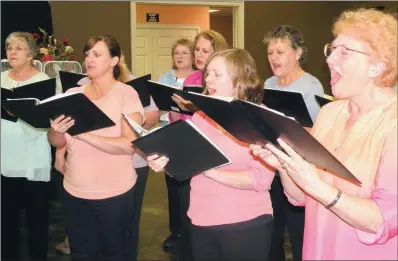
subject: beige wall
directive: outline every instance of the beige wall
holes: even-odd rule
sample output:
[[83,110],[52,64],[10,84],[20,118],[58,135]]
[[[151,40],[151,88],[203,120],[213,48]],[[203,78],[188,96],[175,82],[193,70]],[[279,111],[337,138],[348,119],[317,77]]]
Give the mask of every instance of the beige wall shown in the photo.
[[97,35],[110,34],[116,38],[121,46],[125,54],[127,63],[130,64],[131,51],[130,28],[130,2],[89,2],[61,1],[52,1],[51,3],[54,31],[56,38],[61,39],[65,36],[69,36],[70,44],[75,50],[77,61],[82,62],[84,58],[82,51],[85,42],[89,36]]
[[209,7],[195,6],[175,6],[143,4],[137,4],[137,23],[146,23],[146,13],[159,13],[159,24],[175,24],[196,25],[200,25],[202,31],[209,29]]
[[218,32],[223,35],[227,42],[232,48],[233,44],[233,20],[232,16],[215,16],[211,15],[210,18],[210,29],[214,30]]
[[356,8],[361,6],[372,7],[382,5],[388,8],[392,8],[397,6],[396,2],[338,2],[334,1],[326,2],[248,2],[245,2],[245,47],[253,56],[256,60],[260,75],[265,79],[272,75],[267,59],[265,47],[262,41],[265,33],[278,25],[283,24],[287,24],[297,27],[303,33],[308,49],[308,59],[305,70],[318,78],[322,83],[326,92],[330,92],[329,79],[329,71],[326,64],[323,52],[323,46],[333,40],[331,29],[333,19],[339,15],[345,8]]

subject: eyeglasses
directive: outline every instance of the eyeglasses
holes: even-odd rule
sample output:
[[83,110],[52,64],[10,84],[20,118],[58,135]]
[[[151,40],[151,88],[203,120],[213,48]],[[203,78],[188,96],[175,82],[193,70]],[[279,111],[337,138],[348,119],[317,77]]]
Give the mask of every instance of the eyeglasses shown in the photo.
[[180,52],[176,52],[172,55],[177,56],[187,56],[191,54],[189,52],[185,52],[179,53]]
[[25,48],[18,46],[15,48],[14,48],[10,46],[9,46],[5,48],[6,52],[11,52],[15,50],[16,52],[20,52],[29,49],[25,47]]
[[349,53],[348,51],[354,52],[366,55],[370,55],[369,54],[364,52],[348,48],[346,46],[342,45],[334,46],[331,44],[326,44],[324,48],[324,53],[325,57],[329,57],[333,52],[337,50],[337,56],[340,57]]

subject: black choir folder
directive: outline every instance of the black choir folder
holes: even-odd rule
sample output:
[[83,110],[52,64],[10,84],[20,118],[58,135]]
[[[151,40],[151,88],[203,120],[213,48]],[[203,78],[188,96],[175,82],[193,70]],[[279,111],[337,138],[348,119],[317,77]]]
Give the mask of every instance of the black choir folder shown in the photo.
[[173,178],[179,181],[183,181],[203,172],[215,168],[223,166],[232,162],[225,155],[201,130],[197,128],[193,122],[189,120],[183,121],[177,121],[166,126],[149,132],[144,129],[132,120],[124,115],[124,117],[128,122],[139,138],[131,143],[146,155],[156,154],[161,155],[165,155],[170,159],[165,168],[165,172]]
[[69,72],[63,71],[59,71],[59,74],[62,87],[62,91],[65,92],[69,89],[74,87],[78,87],[80,85],[76,84],[83,78],[87,77],[87,75],[76,73]]
[[184,93],[189,91],[190,92],[201,93],[203,90],[202,86],[185,86],[181,88],[176,87],[159,83],[152,81],[148,81],[147,84],[148,90],[155,102],[157,106],[160,110],[167,111],[175,111],[183,114],[192,115],[193,113],[189,111],[185,111],[181,110],[177,104],[170,97],[175,93],[181,96]]
[[288,116],[295,118],[299,123],[305,127],[313,127],[313,122],[310,115],[307,107],[304,100],[302,93],[297,92],[280,90],[270,89],[264,89],[264,96],[263,103],[268,107],[275,110],[279,111]]
[[35,128],[50,128],[50,119],[54,119],[61,115],[69,116],[75,120],[75,124],[67,131],[71,136],[116,125],[115,123],[91,101],[82,93],[74,93],[70,92],[68,93],[56,95],[41,101],[34,98],[28,98],[8,100],[2,101],[2,106],[7,110],[23,120]]
[[319,105],[322,107],[330,102],[332,102],[334,99],[334,97],[330,97],[330,98],[323,96],[325,97],[323,97],[316,95],[315,94],[315,98]]
[[[55,95],[56,83],[56,79],[48,79],[19,87],[10,89],[1,87],[1,99],[2,103],[7,99],[33,98],[40,99],[38,100],[43,100]],[[1,107],[1,118],[7,120],[15,122],[18,120],[18,117],[11,115],[5,111],[3,107]]]
[[219,97],[213,97],[200,94],[190,93],[185,93],[185,98],[189,100],[226,130],[239,140],[247,143],[264,145],[269,142],[280,148],[281,148],[276,139],[281,138],[295,150],[300,155],[309,162],[340,177],[350,181],[358,185],[362,183],[306,130],[303,126],[294,119],[274,110],[259,105],[244,101],[233,99],[227,99]]
[[142,76],[125,83],[126,84],[131,86],[136,90],[138,94],[143,107],[146,107],[150,105],[150,94],[147,87],[147,83],[150,79],[151,81],[151,74],[147,74],[147,75]]

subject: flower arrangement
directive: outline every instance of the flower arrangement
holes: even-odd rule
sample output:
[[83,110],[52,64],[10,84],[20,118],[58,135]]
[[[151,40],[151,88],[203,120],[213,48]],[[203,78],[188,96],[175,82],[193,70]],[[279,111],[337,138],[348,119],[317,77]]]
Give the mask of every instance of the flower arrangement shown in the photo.
[[32,34],[36,41],[38,49],[36,55],[35,59],[42,61],[40,62],[55,61],[75,61],[74,53],[74,49],[69,45],[68,37],[65,36],[62,41],[57,40],[52,34],[48,36],[47,32],[43,29],[39,27],[41,34],[37,33]]

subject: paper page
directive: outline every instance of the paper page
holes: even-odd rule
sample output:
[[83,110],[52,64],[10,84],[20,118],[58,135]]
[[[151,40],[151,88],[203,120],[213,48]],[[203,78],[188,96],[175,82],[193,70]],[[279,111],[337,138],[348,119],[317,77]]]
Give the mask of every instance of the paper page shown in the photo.
[[293,117],[287,116],[283,113],[278,111],[265,106],[266,105],[262,104],[261,105],[246,101],[244,102],[246,102],[253,105],[261,108],[272,112],[285,117],[293,120],[295,121],[297,120]]
[[122,113],[123,118],[127,121],[132,128],[135,133],[140,137],[142,137],[148,135],[150,133],[149,131],[145,129],[133,120],[126,115],[127,114]]
[[18,100],[21,101],[25,100],[29,101],[27,100],[34,100],[35,102],[35,104],[41,103],[39,102],[41,101],[36,98],[19,98],[15,99],[5,99],[10,101],[14,100]]
[[207,135],[202,132],[190,119],[188,119],[184,121],[191,125],[194,129],[206,139],[221,153],[224,154],[222,155],[228,159],[228,161],[227,163],[220,166],[219,167],[226,165],[232,162],[231,161],[225,154],[216,144],[212,142],[212,140],[207,137]]
[[45,102],[50,102],[50,101],[59,99],[69,96],[79,94],[75,92],[67,92],[69,93],[64,93],[58,94],[41,101],[40,104],[47,103]]

